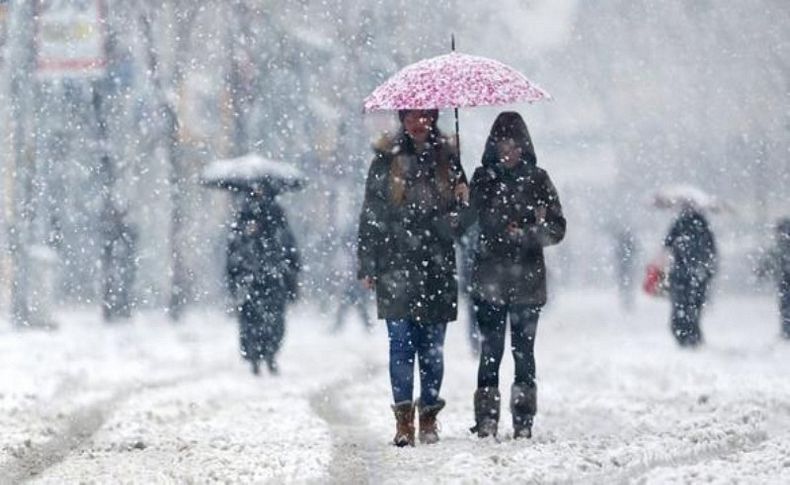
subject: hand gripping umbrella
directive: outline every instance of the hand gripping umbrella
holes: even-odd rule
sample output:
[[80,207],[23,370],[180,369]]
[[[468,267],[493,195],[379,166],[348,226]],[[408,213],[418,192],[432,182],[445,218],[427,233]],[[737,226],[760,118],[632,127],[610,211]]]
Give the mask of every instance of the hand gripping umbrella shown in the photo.
[[421,109],[441,109],[454,108],[455,116],[456,144],[460,154],[458,107],[493,106],[552,99],[548,93],[513,68],[493,59],[463,54],[455,52],[455,41],[452,37],[452,53],[420,61],[403,68],[374,90],[364,101],[364,111]]

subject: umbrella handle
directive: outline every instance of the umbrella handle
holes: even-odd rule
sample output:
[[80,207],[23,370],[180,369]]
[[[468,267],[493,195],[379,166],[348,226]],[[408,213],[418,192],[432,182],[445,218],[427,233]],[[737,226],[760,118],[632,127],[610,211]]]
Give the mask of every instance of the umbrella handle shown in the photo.
[[[462,169],[461,158],[460,133],[459,124],[459,112],[458,107],[454,107],[455,125],[455,138],[457,154],[458,158],[458,162]],[[454,33],[451,33],[451,52],[455,52],[455,37]]]
[[459,109],[454,107],[455,123],[455,137],[456,147],[459,164],[461,163],[461,155],[460,138]]

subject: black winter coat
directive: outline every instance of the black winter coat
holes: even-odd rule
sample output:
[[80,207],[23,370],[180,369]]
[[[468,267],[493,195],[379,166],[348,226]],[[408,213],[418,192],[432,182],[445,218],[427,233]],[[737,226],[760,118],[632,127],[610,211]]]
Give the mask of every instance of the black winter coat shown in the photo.
[[707,220],[700,212],[692,209],[684,209],[673,224],[664,242],[664,246],[668,249],[672,257],[672,262],[669,275],[671,291],[673,285],[681,291],[689,284],[700,285],[706,285],[716,272],[717,268],[717,251],[714,237]]
[[[471,186],[472,216],[478,220],[480,231],[479,242],[474,264],[472,280],[472,296],[477,300],[500,305],[509,304],[544,305],[547,299],[546,282],[546,273],[543,247],[559,243],[565,237],[566,223],[557,192],[547,173],[532,162],[524,160],[516,167],[509,169],[500,164],[484,160],[484,166],[476,169]],[[521,229],[513,233],[507,229],[513,222]],[[466,218],[464,225],[470,224],[471,220]]]
[[370,277],[375,279],[378,315],[382,319],[412,319],[417,322],[434,323],[453,321],[457,316],[457,282],[454,240],[456,231],[453,222],[454,198],[452,194],[457,183],[465,179],[457,157],[457,151],[450,141],[442,136],[437,137],[425,151],[415,149],[410,139],[402,133],[394,137],[385,137],[374,146],[376,154],[371,164],[366,184],[365,197],[359,221],[358,248],[359,278]]
[[284,210],[273,200],[269,199],[251,204],[240,213],[229,239],[227,259],[227,276],[230,294],[238,301],[251,298],[280,302],[292,301],[296,299],[298,291],[297,281],[300,268],[300,257],[294,236],[287,222]]

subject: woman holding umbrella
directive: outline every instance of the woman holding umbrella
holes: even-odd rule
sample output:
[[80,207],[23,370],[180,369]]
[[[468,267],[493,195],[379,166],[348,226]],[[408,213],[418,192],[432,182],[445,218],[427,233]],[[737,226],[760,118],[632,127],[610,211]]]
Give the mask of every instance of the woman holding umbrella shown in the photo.
[[[364,101],[364,110],[399,110],[402,127],[398,134],[379,143],[368,178],[359,234],[359,276],[367,286],[376,288],[380,316],[388,321],[390,340],[390,368],[397,425],[395,443],[402,446],[414,442],[412,391],[414,354],[419,356],[422,391],[418,405],[420,412],[420,437],[423,442],[436,442],[436,414],[445,404],[438,397],[442,374],[442,346],[446,322],[457,318],[457,289],[453,240],[457,220],[451,211],[456,198],[468,199],[468,191],[458,155],[459,125],[458,109],[462,107],[501,105],[550,99],[550,95],[513,68],[495,60],[455,52],[453,39],[453,52],[406,66],[373,91]],[[437,109],[455,109],[455,148],[436,128]],[[553,222],[560,204],[545,197],[547,213]],[[513,227],[513,232],[532,233],[531,228]],[[542,236],[552,230],[542,227],[535,233]]]
[[[438,110],[402,110],[398,112],[401,125],[395,136],[385,136],[374,146],[375,154],[368,175],[358,234],[358,277],[366,287],[376,291],[378,316],[386,320],[390,350],[390,375],[396,422],[395,446],[415,445],[415,407],[419,414],[419,440],[429,445],[438,441],[436,417],[446,404],[440,395],[443,374],[443,347],[447,323],[457,318],[456,257],[454,247],[457,219],[454,213],[459,199],[468,200],[466,180],[457,158],[457,149],[437,126]],[[413,400],[415,356],[419,365],[420,395],[418,400]]]
[[472,293],[475,303],[477,321],[482,340],[474,404],[476,425],[472,429],[479,437],[496,436],[500,411],[499,370],[504,351],[506,323],[510,319],[511,342],[515,366],[515,380],[511,388],[510,406],[515,438],[529,438],[537,405],[534,347],[539,313],[547,298],[543,247],[559,243],[565,235],[566,225],[558,195],[547,173],[538,167],[534,148],[525,122],[517,112],[503,112],[495,120],[486,144],[481,167],[476,170],[472,182],[472,209],[479,222],[479,248],[475,258],[472,281]]

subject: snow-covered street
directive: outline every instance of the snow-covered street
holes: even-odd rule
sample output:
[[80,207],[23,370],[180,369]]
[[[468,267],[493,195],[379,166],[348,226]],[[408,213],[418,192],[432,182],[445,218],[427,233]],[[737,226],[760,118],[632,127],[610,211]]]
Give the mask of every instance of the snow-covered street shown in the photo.
[[[442,443],[401,450],[388,445],[393,430],[387,369],[387,345],[383,323],[369,336],[356,321],[349,321],[342,336],[329,335],[327,318],[309,306],[292,311],[281,361],[282,375],[253,377],[237,355],[236,325],[220,313],[192,313],[182,325],[173,326],[162,316],[139,316],[131,325],[106,326],[93,313],[62,314],[60,330],[48,333],[1,331],[0,342],[0,474],[5,484],[31,478],[34,483],[288,482],[397,483],[431,482],[732,483],[789,483],[790,475],[790,345],[779,340],[775,302],[767,297],[717,296],[702,324],[708,344],[697,351],[678,350],[667,329],[665,301],[641,300],[632,316],[618,311],[611,293],[559,293],[541,319],[538,335],[539,412],[533,441],[511,441],[508,411],[503,411],[503,441],[479,440],[470,434],[476,363],[468,350],[462,324],[453,324],[448,335],[444,395],[449,405],[441,415]],[[503,383],[513,375],[510,356],[503,362]]]

